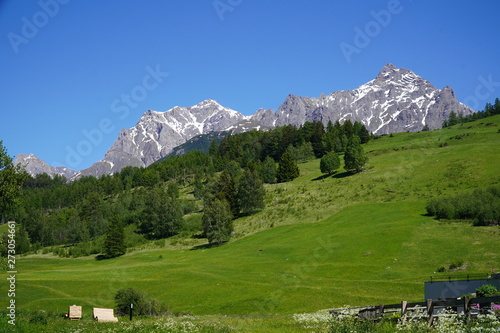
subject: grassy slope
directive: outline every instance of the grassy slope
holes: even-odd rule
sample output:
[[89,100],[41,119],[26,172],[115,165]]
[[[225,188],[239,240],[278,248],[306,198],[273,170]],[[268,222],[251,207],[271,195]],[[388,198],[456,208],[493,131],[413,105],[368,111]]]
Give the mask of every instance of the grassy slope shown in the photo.
[[[90,313],[90,306],[112,307],[114,295],[119,288],[131,287],[142,290],[172,306],[174,311],[202,314],[297,313],[345,305],[362,305],[398,302],[403,299],[420,300],[423,296],[423,283],[439,267],[462,259],[469,273],[500,270],[498,251],[499,227],[474,228],[466,224],[441,223],[423,215],[426,200],[433,196],[452,194],[500,182],[498,167],[500,162],[499,116],[439,131],[420,133],[403,133],[370,142],[365,148],[371,158],[367,172],[351,176],[321,177],[318,160],[301,165],[301,177],[290,183],[268,186],[267,208],[256,215],[237,221],[236,229],[240,234],[239,238],[219,248],[193,250],[167,248],[132,252],[120,258],[97,262],[93,258],[63,259],[45,256],[32,256],[18,259],[17,303],[21,308],[65,311],[70,304],[81,304]],[[438,144],[447,142],[448,146],[439,149]],[[0,307],[6,304],[2,297]],[[450,138],[459,135],[460,140]]]

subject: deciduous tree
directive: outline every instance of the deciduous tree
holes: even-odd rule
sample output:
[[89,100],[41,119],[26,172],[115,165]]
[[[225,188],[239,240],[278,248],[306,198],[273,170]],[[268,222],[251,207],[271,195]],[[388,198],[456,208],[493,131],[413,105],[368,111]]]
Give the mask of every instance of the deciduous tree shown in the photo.
[[265,208],[264,201],[265,191],[262,180],[261,180],[256,171],[252,171],[248,169],[246,169],[240,182],[238,189],[238,195],[239,205],[243,215],[247,215],[253,213],[257,209]]
[[365,156],[364,151],[360,143],[360,138],[354,134],[349,141],[344,155],[344,164],[345,164],[344,168],[348,171],[361,172],[367,162],[368,158]]
[[340,160],[339,156],[335,153],[333,151],[322,157],[320,163],[320,168],[321,172],[327,174],[331,174],[340,167]]
[[202,218],[203,230],[210,244],[215,242],[220,244],[229,240],[233,229],[232,221],[233,217],[229,204],[225,199],[221,200],[217,198],[214,198],[205,203],[204,214]]
[[3,143],[0,139],[0,218],[10,218],[10,216],[5,214],[12,214],[13,207],[19,203],[21,187],[24,182],[29,176],[20,165],[14,165],[12,159],[8,154],[6,149],[3,145]]

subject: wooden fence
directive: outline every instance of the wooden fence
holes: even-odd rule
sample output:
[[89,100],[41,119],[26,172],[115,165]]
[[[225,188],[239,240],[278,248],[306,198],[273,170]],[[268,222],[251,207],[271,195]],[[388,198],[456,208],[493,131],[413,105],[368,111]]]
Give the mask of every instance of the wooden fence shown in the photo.
[[[440,312],[445,309],[451,309],[458,313],[463,311],[464,315],[469,319],[480,312],[493,308],[493,304],[500,304],[500,296],[494,297],[487,297],[475,298],[465,297],[462,299],[444,300],[435,300],[429,299],[424,302],[417,302],[411,303],[404,301],[398,304],[348,308],[347,310],[357,311],[358,317],[370,320],[380,320],[386,317],[393,316],[397,313],[401,313],[401,318],[405,318],[413,311],[423,311],[425,314],[422,319],[426,319],[431,326],[435,318],[440,316]],[[334,309],[329,311],[333,315],[338,315],[345,309]]]

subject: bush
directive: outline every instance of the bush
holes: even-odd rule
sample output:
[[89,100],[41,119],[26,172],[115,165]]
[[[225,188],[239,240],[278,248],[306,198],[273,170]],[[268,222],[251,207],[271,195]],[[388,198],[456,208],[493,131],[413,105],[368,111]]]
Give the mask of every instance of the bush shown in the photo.
[[47,325],[47,319],[48,317],[46,312],[44,311],[32,311],[29,315],[29,322],[31,323],[35,323],[45,325]]
[[479,297],[487,297],[496,296],[499,292],[497,288],[495,286],[491,285],[484,285],[476,289],[476,295]]
[[473,224],[477,226],[487,226],[500,224],[500,186],[478,189],[471,193],[457,195],[448,197],[433,199],[429,200],[426,206],[427,213],[432,216],[435,216],[439,219],[457,219],[473,221]]
[[168,313],[167,307],[161,303],[157,299],[148,298],[147,294],[139,291],[132,288],[128,288],[119,290],[115,295],[116,309],[117,314],[121,316],[129,314],[130,308],[130,304],[133,304],[133,314],[137,316],[145,315],[150,316],[156,316]]

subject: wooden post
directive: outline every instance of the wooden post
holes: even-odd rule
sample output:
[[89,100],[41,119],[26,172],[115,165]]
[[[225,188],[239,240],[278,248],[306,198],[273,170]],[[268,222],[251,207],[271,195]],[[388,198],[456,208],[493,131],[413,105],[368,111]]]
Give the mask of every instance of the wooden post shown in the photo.
[[382,320],[384,317],[384,310],[385,306],[382,304],[380,305],[379,306],[379,314]]
[[466,321],[467,323],[469,322],[471,317],[470,308],[470,298],[469,296],[465,296],[464,299],[464,313],[466,317]]
[[407,308],[408,302],[406,301],[402,301],[401,306],[401,316],[402,320],[406,320],[407,312]]
[[430,327],[433,323],[433,314],[434,310],[433,301],[432,299],[427,299],[427,313],[429,318],[428,320],[428,324]]

